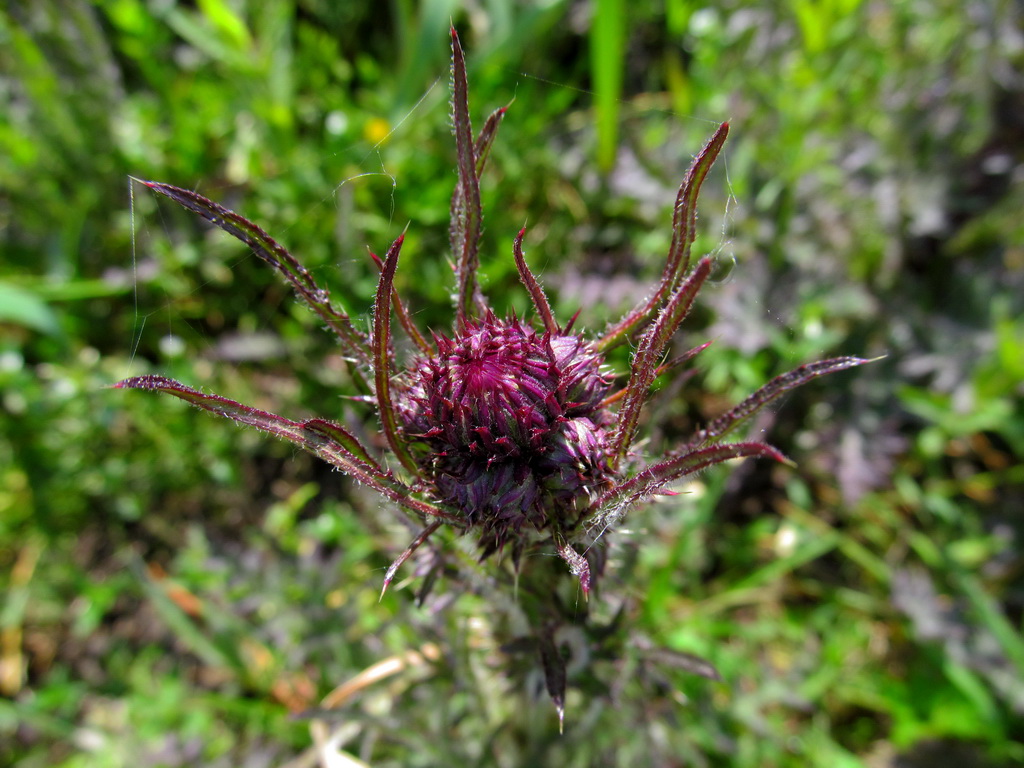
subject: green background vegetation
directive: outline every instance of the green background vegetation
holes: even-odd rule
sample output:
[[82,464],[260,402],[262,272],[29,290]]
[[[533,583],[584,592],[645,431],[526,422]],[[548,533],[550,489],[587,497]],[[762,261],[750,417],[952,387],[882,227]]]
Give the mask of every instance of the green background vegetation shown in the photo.
[[[23,766],[316,765],[313,745],[329,738],[369,765],[999,766],[1024,764],[1024,390],[1024,28],[1018,4],[991,0],[725,2],[711,9],[680,1],[336,3],[327,0],[43,2],[0,10],[0,588],[0,763]],[[734,133],[701,201],[701,249],[737,266],[701,296],[680,345],[716,338],[689,379],[663,383],[648,425],[654,454],[782,370],[837,353],[885,359],[801,389],[753,427],[799,462],[796,469],[752,461],[722,469],[629,517],[593,612],[621,618],[648,641],[571,671],[565,736],[534,673],[511,675],[483,602],[457,581],[436,587],[449,604],[415,605],[413,570],[378,604],[382,571],[409,539],[382,504],[293,448],[161,398],[108,389],[120,377],[155,372],[293,417],[351,418],[363,405],[346,399],[346,375],[326,332],[241,245],[129,182],[130,175],[191,187],[257,221],[301,259],[354,317],[369,310],[376,279],[365,246],[380,252],[409,223],[397,285],[424,328],[448,329],[447,206],[455,174],[447,105],[448,19],[463,32],[474,120],[511,101],[483,188],[486,216],[484,282],[496,306],[527,310],[511,261],[511,236],[526,222],[528,257],[565,318],[581,306],[583,326],[598,329],[654,281],[669,240],[670,204],[690,158],[721,119]],[[321,698],[375,663],[425,648],[437,661],[410,658],[407,670],[362,686],[335,711],[316,712]],[[657,662],[656,647],[704,655],[723,673],[719,684]]]

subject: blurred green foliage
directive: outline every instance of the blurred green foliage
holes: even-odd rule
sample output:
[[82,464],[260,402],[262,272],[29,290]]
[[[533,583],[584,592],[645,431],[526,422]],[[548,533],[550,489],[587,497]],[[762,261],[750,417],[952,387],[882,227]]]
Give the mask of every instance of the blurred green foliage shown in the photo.
[[[1024,29],[1018,5],[1000,0],[731,2],[708,8],[691,2],[395,2],[385,6],[320,0],[43,2],[0,9],[0,396],[0,763],[23,766],[314,765],[313,747],[330,742],[371,765],[1003,766],[1024,763],[1024,567],[1024,222]],[[464,34],[475,120],[511,101],[485,182],[485,285],[496,306],[527,310],[510,258],[511,236],[526,222],[528,256],[567,318],[580,305],[585,327],[600,327],[649,284],[668,245],[674,185],[717,120],[734,125],[726,159],[702,200],[702,247],[737,267],[702,298],[683,343],[716,337],[693,378],[666,385],[650,423],[652,454],[792,364],[833,354],[886,355],[878,364],[803,389],[758,427],[800,464],[798,469],[750,463],[714,474],[634,516],[591,612],[628,622],[650,642],[573,672],[564,737],[540,683],[513,685],[484,600],[451,584],[437,587],[449,604],[417,607],[400,585],[377,603],[382,571],[409,538],[387,509],[304,455],[171,402],[107,389],[122,376],[157,372],[289,415],[346,418],[359,411],[328,336],[238,244],[147,194],[131,176],[193,187],[256,221],[293,250],[354,317],[368,310],[377,277],[364,247],[379,252],[409,223],[398,286],[423,327],[448,328],[447,221],[455,154],[447,123],[447,25],[452,17]],[[339,710],[316,712],[321,697],[389,657],[407,665],[390,676],[354,685]],[[655,653],[660,647],[707,656],[723,673],[722,685],[690,676]]]

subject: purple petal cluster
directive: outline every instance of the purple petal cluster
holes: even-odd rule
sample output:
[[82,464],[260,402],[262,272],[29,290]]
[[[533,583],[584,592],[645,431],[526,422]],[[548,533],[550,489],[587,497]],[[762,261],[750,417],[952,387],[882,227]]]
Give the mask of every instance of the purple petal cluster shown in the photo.
[[467,322],[452,339],[435,335],[436,353],[418,357],[407,370],[405,383],[395,394],[395,403],[404,434],[421,469],[434,488],[439,501],[464,513],[467,525],[480,528],[485,551],[502,547],[528,524],[540,532],[552,521],[560,528],[572,528],[594,492],[607,482],[606,448],[610,413],[601,405],[611,385],[611,378],[601,371],[601,356],[582,337],[564,333],[540,332],[518,318],[500,320],[489,311],[481,319]]

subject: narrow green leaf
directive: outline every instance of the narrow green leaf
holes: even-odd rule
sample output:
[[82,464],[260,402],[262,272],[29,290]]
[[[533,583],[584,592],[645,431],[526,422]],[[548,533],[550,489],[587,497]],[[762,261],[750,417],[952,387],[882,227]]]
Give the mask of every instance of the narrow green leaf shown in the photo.
[[0,282],[0,324],[7,323],[17,325],[49,335],[57,335],[60,331],[60,325],[56,314],[41,298],[32,291],[8,283]]
[[693,161],[678,191],[673,212],[673,235],[661,280],[657,289],[648,299],[638,304],[620,321],[606,330],[598,342],[598,349],[604,351],[624,341],[639,327],[650,319],[664,301],[677,287],[689,268],[691,249],[696,236],[697,203],[703,182],[722,149],[729,133],[729,123],[722,123]]
[[244,674],[245,668],[240,656],[227,643],[217,643],[186,614],[169,596],[165,587],[146,574],[140,562],[134,562],[133,568],[141,584],[157,613],[175,636],[208,665],[239,675]]
[[647,398],[650,387],[657,375],[659,364],[672,337],[687,314],[700,288],[711,272],[712,260],[706,257],[700,261],[693,272],[668,301],[655,322],[644,334],[631,362],[631,371],[619,415],[618,427],[613,439],[611,464],[613,471],[625,456],[632,442],[643,405]]
[[374,380],[379,415],[386,440],[404,468],[418,478],[421,472],[400,434],[390,392],[392,345],[390,326],[391,307],[394,279],[404,235],[397,238],[389,249],[380,275],[375,305],[374,330],[372,341]]
[[457,286],[456,301],[456,324],[459,328],[468,320],[486,309],[477,278],[479,256],[478,251],[482,225],[482,215],[477,165],[468,102],[468,87],[464,54],[454,26],[451,30],[452,46],[452,117],[457,149],[458,183],[452,202],[450,238],[455,265]]
[[782,395],[818,377],[858,366],[873,361],[852,357],[841,357],[803,365],[777,377],[762,387],[738,405],[697,433],[694,444],[705,444],[719,439],[747,420],[767,405]]
[[382,599],[387,589],[393,580],[398,570],[407,560],[441,525],[441,521],[434,521],[419,533],[415,539],[410,544],[389,567],[386,573],[380,597]]
[[[297,422],[212,394],[205,394],[174,380],[159,376],[141,376],[120,381],[114,388],[158,391],[170,394],[217,415],[270,433],[316,455],[401,506],[422,516],[431,516],[461,524],[462,518],[414,496],[410,488],[397,480],[376,462],[369,458],[369,454],[355,438],[338,425],[317,418],[306,422]],[[354,450],[349,450],[348,445],[354,445]],[[336,438],[344,434],[342,441]]]
[[248,29],[242,18],[223,0],[198,0],[199,8],[208,21],[220,34],[222,38],[230,42],[230,44],[238,50],[244,50],[250,47],[252,40]]
[[370,356],[368,343],[364,335],[354,327],[349,316],[333,307],[327,290],[318,286],[310,273],[283,247],[258,226],[245,218],[194,192],[158,182],[139,180],[146,186],[198,214],[251,248],[255,254],[280,273],[298,295],[335,333],[345,350],[346,354],[364,367],[369,365]]
[[589,40],[591,72],[595,99],[597,134],[597,162],[601,171],[607,173],[614,167],[618,137],[619,102],[621,97],[624,67],[624,54],[627,29],[624,0],[595,0]]
[[[393,287],[391,301],[401,325],[409,337],[424,355],[430,355],[434,353],[434,349],[417,327],[400,296],[397,290]],[[370,251],[370,256],[381,272],[384,268],[384,262],[375,254]]]
[[666,485],[730,459],[755,457],[768,458],[788,464],[786,457],[773,447],[763,443],[729,443],[710,446],[682,453],[645,469],[630,479],[605,492],[594,504],[585,519],[589,523],[605,527],[614,523],[636,504],[663,490]]
[[554,335],[560,331],[551,309],[550,304],[541,286],[527,265],[522,249],[522,242],[526,231],[523,227],[515,238],[513,248],[514,258],[521,280],[530,294],[537,312],[547,332]]

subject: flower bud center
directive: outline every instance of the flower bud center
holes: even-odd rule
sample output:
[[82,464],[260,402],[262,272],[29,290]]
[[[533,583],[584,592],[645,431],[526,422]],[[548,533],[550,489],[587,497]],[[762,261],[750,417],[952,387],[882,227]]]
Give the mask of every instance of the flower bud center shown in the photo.
[[486,537],[501,545],[508,533],[528,521],[540,530],[555,519],[571,525],[581,505],[604,480],[606,425],[611,419],[601,406],[610,382],[600,369],[602,359],[584,339],[573,335],[540,334],[517,318],[501,321],[489,314],[451,339],[437,337],[438,354],[414,360],[399,391],[396,405],[405,435],[412,443],[417,460],[441,493],[444,502],[460,510],[470,523],[484,525]]

